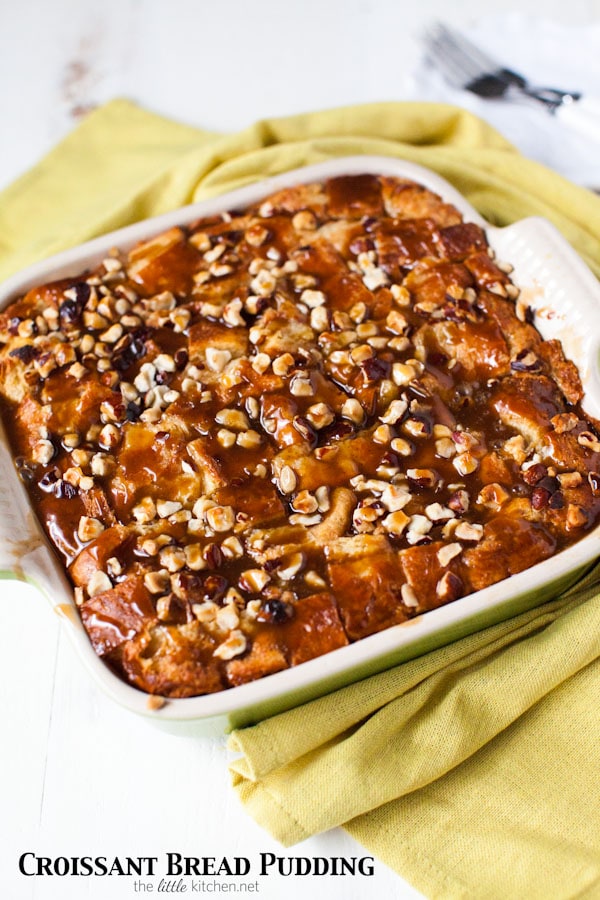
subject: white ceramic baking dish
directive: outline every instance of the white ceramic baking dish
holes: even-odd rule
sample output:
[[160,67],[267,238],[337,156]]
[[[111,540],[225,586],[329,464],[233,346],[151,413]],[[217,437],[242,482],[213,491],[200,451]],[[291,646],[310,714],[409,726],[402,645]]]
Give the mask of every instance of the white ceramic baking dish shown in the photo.
[[[119,679],[93,651],[74,604],[71,587],[32,512],[26,492],[17,475],[4,433],[0,434],[0,577],[26,580],[37,586],[64,620],[64,625],[89,672],[109,695],[128,709],[149,716],[172,730],[212,731],[252,722],[419,655],[544,602],[575,581],[600,554],[600,526],[563,552],[517,575],[457,601],[291,669],[217,694],[169,701],[160,710],[149,709],[148,696]],[[591,416],[600,417],[600,287],[594,276],[554,227],[541,218],[530,218],[501,229],[488,225],[455,189],[435,173],[409,162],[385,157],[357,156],[334,159],[279,175],[223,195],[129,226],[30,266],[0,286],[0,308],[36,284],[78,273],[99,263],[113,246],[124,249],[173,225],[189,223],[198,217],[246,206],[283,187],[343,174],[374,173],[410,178],[430,188],[459,209],[467,220],[483,225],[498,258],[514,264],[513,276],[527,302],[536,310],[536,324],[545,338],[560,338],[567,356],[578,364],[585,390],[584,408]]]

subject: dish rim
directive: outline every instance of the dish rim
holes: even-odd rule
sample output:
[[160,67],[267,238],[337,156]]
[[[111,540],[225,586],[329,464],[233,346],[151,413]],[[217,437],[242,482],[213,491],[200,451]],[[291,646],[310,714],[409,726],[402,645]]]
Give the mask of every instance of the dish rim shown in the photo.
[[[368,665],[483,613],[493,611],[590,564],[600,553],[600,524],[570,547],[526,570],[479,591],[306,662],[252,682],[205,695],[169,700],[161,709],[148,709],[148,694],[122,680],[93,649],[78,612],[66,574],[35,517],[25,488],[18,477],[4,430],[0,428],[0,474],[13,506],[21,530],[13,528],[3,515],[0,522],[0,577],[28,580],[41,591],[63,619],[69,635],[90,674],[109,696],[133,712],[170,721],[200,721],[228,715],[312,688],[318,690],[319,682],[349,673],[362,666]],[[489,224],[449,182],[436,173],[413,162],[395,157],[355,155],[338,157],[281,173],[118,229],[31,265],[0,283],[0,309],[33,286],[96,266],[114,245],[123,250],[170,227],[188,224],[198,218],[249,205],[285,187],[342,175],[365,174],[389,175],[413,180],[440,195],[444,201],[454,204],[466,220],[484,227],[492,248],[511,234],[521,238],[534,229],[549,257],[557,253],[579,290],[588,293],[588,301],[600,310],[600,284],[559,232],[542,218],[527,218],[501,229]],[[588,337],[586,365],[586,397],[600,410],[600,339]],[[559,284],[559,293],[568,294],[564,284]],[[19,557],[15,547],[29,551]]]

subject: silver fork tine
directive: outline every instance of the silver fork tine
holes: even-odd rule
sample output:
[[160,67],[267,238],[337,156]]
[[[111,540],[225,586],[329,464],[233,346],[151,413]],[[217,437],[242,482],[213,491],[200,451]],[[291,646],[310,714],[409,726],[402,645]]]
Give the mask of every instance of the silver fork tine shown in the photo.
[[461,67],[436,45],[431,45],[428,53],[426,57],[427,61],[433,68],[437,68],[451,85],[456,88],[462,89],[466,80],[464,72]]
[[438,46],[442,52],[450,53],[457,62],[462,64],[465,72],[475,76],[491,72],[498,68],[498,63],[465,38],[458,32],[441,23],[437,23],[434,33],[437,38]]
[[467,60],[458,53],[454,47],[441,40],[429,39],[428,48],[428,58],[431,63],[441,69],[452,84],[456,87],[464,87],[465,84],[481,75],[482,70],[474,66],[471,61]]

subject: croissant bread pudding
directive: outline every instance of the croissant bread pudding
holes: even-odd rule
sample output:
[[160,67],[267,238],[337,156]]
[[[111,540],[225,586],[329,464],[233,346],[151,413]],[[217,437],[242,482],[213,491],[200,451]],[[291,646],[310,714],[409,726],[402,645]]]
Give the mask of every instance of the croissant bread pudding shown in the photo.
[[5,424],[18,469],[49,539],[68,572],[83,623],[96,652],[128,682],[155,695],[183,697],[219,691],[294,666],[492,584],[545,559],[584,535],[598,519],[600,496],[600,438],[578,405],[582,395],[579,375],[557,341],[543,341],[505,263],[495,260],[483,230],[426,188],[402,179],[360,174],[281,190],[259,204],[167,231],[125,253],[114,250],[95,271],[34,288],[0,314],[0,393]]

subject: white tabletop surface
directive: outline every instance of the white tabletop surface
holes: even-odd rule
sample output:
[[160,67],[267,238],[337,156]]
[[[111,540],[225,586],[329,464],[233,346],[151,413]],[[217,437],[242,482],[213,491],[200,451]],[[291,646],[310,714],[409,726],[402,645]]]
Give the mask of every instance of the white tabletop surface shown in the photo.
[[[259,118],[359,102],[411,97],[410,74],[420,58],[418,35],[428,20],[443,17],[448,5],[441,0],[421,0],[416,4],[379,0],[305,0],[300,4],[269,0],[214,2],[199,0],[24,0],[0,4],[0,187],[11,182],[74,126],[84,111],[115,96],[126,96],[153,110],[197,126],[232,132]],[[4,581],[0,606],[0,680],[4,715],[0,749],[0,897],[10,900],[75,900],[136,897],[132,878],[29,878],[18,874],[18,857],[27,850],[42,856],[163,856],[170,851],[198,857],[245,856],[255,860],[262,851],[282,856],[363,856],[366,852],[339,828],[286,851],[246,815],[230,789],[224,738],[174,738],[116,706],[91,683],[61,630],[58,619],[33,588]],[[266,877],[258,880],[258,895],[266,900],[306,897],[352,900],[374,896],[407,900],[421,896],[380,862],[373,877]],[[563,23],[587,24],[600,18],[600,0],[527,0],[518,8]],[[461,0],[450,7],[456,24],[472,23],[484,10],[480,0]],[[485,3],[486,15],[504,10],[504,0]],[[158,888],[159,877],[144,880]]]

